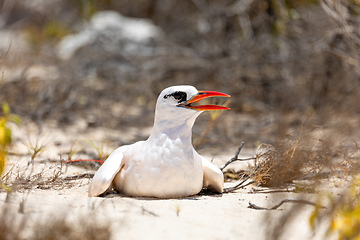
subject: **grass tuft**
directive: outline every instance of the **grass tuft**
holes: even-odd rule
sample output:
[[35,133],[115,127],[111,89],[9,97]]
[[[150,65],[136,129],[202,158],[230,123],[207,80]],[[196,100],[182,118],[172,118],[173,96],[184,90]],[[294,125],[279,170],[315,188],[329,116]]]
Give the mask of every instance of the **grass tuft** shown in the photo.
[[45,217],[45,219],[34,218],[23,214],[17,214],[10,205],[4,204],[0,211],[0,240],[18,240],[22,239],[33,240],[56,240],[71,239],[76,240],[80,239],[97,240],[106,240],[111,239],[112,234],[110,224],[106,221],[97,221],[97,218],[95,214],[82,215],[78,216],[74,219],[70,218],[70,216],[62,214],[55,214]]
[[[359,167],[357,163],[359,159],[359,151],[360,149],[356,143],[352,146],[343,146],[342,144],[336,145],[328,135],[325,139],[312,136],[313,128],[307,127],[303,127],[297,132],[287,135],[274,146],[265,144],[260,145],[256,152],[254,159],[253,178],[259,186],[270,187],[281,187],[298,180],[308,180],[317,181],[321,179],[328,178],[335,176],[345,178],[346,176],[355,174],[359,172]],[[296,186],[300,189],[307,188],[300,183]]]

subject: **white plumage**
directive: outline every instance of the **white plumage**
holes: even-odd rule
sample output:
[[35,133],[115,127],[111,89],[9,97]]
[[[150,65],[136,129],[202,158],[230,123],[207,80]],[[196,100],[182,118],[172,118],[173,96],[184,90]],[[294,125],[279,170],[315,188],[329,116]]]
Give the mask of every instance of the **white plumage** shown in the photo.
[[112,188],[129,196],[139,196],[165,198],[176,198],[185,197],[197,194],[203,187],[212,189],[220,193],[223,191],[223,175],[220,169],[204,158],[195,151],[191,141],[193,124],[202,111],[211,110],[223,110],[228,108],[215,105],[205,105],[193,106],[192,104],[204,98],[215,96],[230,97],[225,94],[212,91],[199,91],[193,86],[173,86],[163,90],[157,100],[154,125],[150,137],[145,141],[140,141],[133,144],[120,147],[113,152],[96,173],[90,184],[89,191],[89,197],[97,196]]

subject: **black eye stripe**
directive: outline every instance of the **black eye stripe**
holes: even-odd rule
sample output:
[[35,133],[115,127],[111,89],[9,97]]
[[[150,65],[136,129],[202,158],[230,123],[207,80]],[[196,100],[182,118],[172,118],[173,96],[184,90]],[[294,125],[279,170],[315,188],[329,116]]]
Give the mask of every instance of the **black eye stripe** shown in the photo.
[[176,92],[169,94],[165,95],[164,98],[165,99],[167,99],[169,97],[174,97],[175,100],[178,100],[178,102],[182,102],[187,100],[187,94],[184,92],[180,91],[176,91]]

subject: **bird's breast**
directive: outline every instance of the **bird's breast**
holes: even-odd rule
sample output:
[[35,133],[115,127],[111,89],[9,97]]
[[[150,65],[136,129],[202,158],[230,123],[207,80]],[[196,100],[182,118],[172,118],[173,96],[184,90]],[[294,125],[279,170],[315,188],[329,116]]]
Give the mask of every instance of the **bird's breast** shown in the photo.
[[194,158],[192,146],[184,146],[183,142],[179,139],[172,140],[170,139],[162,139],[158,142],[139,142],[129,146],[124,155],[125,164],[122,170],[114,180],[115,187],[120,191],[128,195],[137,196],[163,197],[167,198],[172,197],[184,197],[198,193],[202,187],[202,180],[203,176],[201,160]]

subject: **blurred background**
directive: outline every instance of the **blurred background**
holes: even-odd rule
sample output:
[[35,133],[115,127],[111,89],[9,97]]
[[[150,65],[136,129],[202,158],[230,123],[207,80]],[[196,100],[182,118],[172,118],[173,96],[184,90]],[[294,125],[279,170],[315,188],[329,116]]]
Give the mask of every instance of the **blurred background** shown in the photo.
[[190,84],[201,90],[216,90],[231,94],[231,110],[215,117],[202,113],[200,123],[195,125],[194,134],[198,146],[238,146],[241,141],[245,141],[248,147],[255,147],[261,142],[274,143],[288,134],[308,125],[317,135],[320,128],[324,138],[332,137],[337,141],[353,142],[358,138],[360,102],[360,5],[358,0],[224,0],[220,1],[212,0],[52,0],[0,0],[0,102],[7,102],[13,112],[26,121],[35,122],[39,128],[50,121],[60,128],[82,121],[88,131],[97,127],[121,130],[130,127],[148,128],[152,126],[156,99],[161,90],[171,85]]

